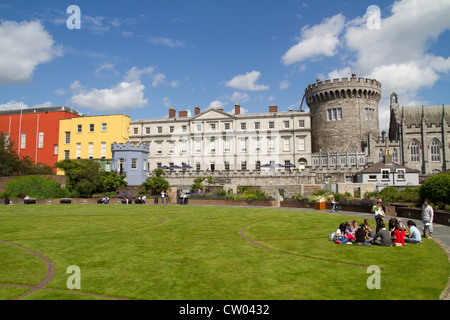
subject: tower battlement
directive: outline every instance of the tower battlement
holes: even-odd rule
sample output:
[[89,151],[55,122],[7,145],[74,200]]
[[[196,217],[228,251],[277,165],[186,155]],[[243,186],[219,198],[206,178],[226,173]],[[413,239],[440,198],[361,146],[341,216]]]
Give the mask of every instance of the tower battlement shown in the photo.
[[111,146],[111,150],[112,152],[117,151],[135,151],[149,152],[149,146],[143,143],[134,145],[129,142],[124,143],[126,144],[120,143],[121,144],[113,143]]
[[357,97],[374,100],[379,102],[381,98],[381,83],[374,79],[364,78],[358,78],[353,73],[351,78],[347,78],[328,80],[323,81],[318,78],[316,83],[310,84],[308,86],[305,90],[305,97],[308,105],[317,102],[339,99],[357,98]]

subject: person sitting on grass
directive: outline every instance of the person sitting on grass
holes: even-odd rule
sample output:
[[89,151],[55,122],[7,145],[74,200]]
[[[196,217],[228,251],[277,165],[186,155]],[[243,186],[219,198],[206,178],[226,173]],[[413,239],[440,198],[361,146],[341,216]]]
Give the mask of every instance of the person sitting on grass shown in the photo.
[[405,232],[399,222],[397,220],[397,224],[394,227],[392,233],[393,231],[393,241],[396,246],[401,246],[405,245]]
[[373,243],[377,245],[388,247],[392,246],[391,234],[390,231],[386,230],[384,222],[379,224],[380,229],[376,234]]
[[368,219],[364,219],[363,227],[364,229],[367,233],[369,238],[374,238],[375,234],[376,233],[372,230],[370,224],[369,226],[369,221]]
[[351,228],[352,228],[352,224],[351,226],[350,222],[346,221],[345,224],[345,232],[346,238],[350,241],[356,240],[354,233]]
[[416,244],[420,244],[422,239],[420,232],[416,226],[415,222],[411,220],[408,220],[407,223],[408,229],[409,227],[409,232],[407,236],[405,238],[405,242],[410,243]]
[[345,223],[341,223],[335,234],[335,239],[336,237],[335,243],[339,244],[343,244],[347,243],[348,240],[345,234]]
[[369,236],[368,232],[365,230],[364,225],[365,224],[361,224],[355,233],[355,241],[357,245],[371,245],[371,243],[373,239],[370,237]]

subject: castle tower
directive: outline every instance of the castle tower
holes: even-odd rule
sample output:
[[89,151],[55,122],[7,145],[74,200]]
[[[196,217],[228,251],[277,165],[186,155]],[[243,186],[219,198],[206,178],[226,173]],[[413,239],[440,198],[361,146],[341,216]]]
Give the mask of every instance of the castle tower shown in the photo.
[[111,146],[113,167],[112,170],[117,172],[120,175],[125,175],[127,183],[131,186],[140,185],[147,179],[149,146],[143,143],[135,145],[133,145],[129,142],[124,143],[113,143]]
[[310,109],[312,133],[312,152],[332,152],[352,150],[356,148],[357,151],[362,152],[367,145],[369,133],[376,139],[379,135],[379,123],[378,104],[381,98],[381,83],[373,79],[357,78],[353,73],[351,78],[335,79],[322,82],[319,78],[315,84],[310,84],[305,90],[305,100]]

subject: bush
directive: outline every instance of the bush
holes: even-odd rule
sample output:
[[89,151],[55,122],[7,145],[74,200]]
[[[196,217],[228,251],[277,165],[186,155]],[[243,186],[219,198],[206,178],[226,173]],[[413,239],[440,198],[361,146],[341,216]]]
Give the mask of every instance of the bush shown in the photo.
[[437,174],[425,180],[422,184],[420,191],[420,196],[421,200],[428,199],[432,202],[435,203],[441,202],[445,204],[450,204],[450,172],[445,173]]
[[33,198],[58,198],[67,197],[71,193],[65,189],[61,189],[61,185],[57,182],[52,179],[44,178],[36,176],[24,176],[26,177],[21,177],[11,180],[6,183],[5,188],[7,193],[10,198],[20,197],[23,195],[28,195]]

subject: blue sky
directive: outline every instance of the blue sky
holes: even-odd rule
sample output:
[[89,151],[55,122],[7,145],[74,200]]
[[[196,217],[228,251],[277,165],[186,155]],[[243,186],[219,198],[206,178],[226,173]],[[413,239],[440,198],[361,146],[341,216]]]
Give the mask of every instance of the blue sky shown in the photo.
[[[238,102],[246,113],[268,112],[268,105],[275,104],[282,111],[299,108],[305,87],[319,78],[324,79],[350,77],[353,72],[362,77],[377,78],[383,85],[383,98],[380,104],[380,130],[388,127],[388,97],[394,91],[398,93],[400,104],[405,106],[450,104],[450,57],[450,0],[365,1],[361,0],[337,1],[316,0],[250,1],[219,0],[163,1],[0,1],[0,110],[41,106],[68,106],[91,115],[125,113],[134,120],[167,117],[170,106],[179,111],[198,106],[203,110],[212,107],[223,107],[228,113]],[[81,11],[81,29],[68,29],[66,21],[72,14],[66,12],[69,5],[77,5]],[[367,12],[370,5],[377,5],[381,16],[377,25],[376,12]],[[373,27],[367,27],[368,18],[374,23]]]

